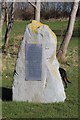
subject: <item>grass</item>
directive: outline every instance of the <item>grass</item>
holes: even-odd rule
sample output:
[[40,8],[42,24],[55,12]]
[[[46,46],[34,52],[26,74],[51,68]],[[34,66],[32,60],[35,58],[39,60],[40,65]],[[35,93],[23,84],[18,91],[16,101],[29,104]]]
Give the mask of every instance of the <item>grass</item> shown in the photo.
[[[4,98],[4,101],[2,103],[2,112],[3,118],[6,118],[6,120],[12,120],[12,118],[50,118],[78,118],[78,105],[79,107],[78,98],[78,35],[79,37],[78,29],[79,29],[78,25],[78,21],[76,21],[74,31],[74,33],[69,45],[67,54],[69,66],[65,64],[60,64],[60,66],[67,70],[68,79],[73,83],[71,84],[69,84],[67,89],[65,91],[67,96],[67,100],[63,103],[59,103],[41,104],[36,104],[25,102],[20,102],[6,101]],[[7,55],[3,54],[3,61],[2,78],[2,85],[3,89],[7,90],[11,90],[12,85],[13,81],[13,73],[16,61],[18,50],[23,34],[26,27],[26,25],[31,21],[15,21],[13,27],[13,29],[11,33],[9,45],[8,49],[8,53]],[[50,26],[51,29],[56,33],[58,40],[58,46],[60,46],[62,39],[67,27],[67,21],[54,21],[52,22],[44,21],[42,22]],[[3,31],[3,40],[2,44],[4,41],[4,36],[5,26],[4,24]],[[11,95],[7,93],[7,91],[6,92],[9,96]]]
[[[18,102],[20,103],[16,102],[13,102],[13,105],[12,102],[6,103],[8,102],[3,103],[3,107],[5,104],[5,109],[3,109],[4,114],[6,114],[6,117],[15,118],[13,117],[18,118],[24,118],[22,117],[27,118],[51,118],[55,117],[56,118],[60,118],[61,115],[63,119],[64,118],[68,116],[70,118],[74,117],[75,119],[77,116],[76,110],[77,111],[76,105],[74,103],[73,104],[71,100],[70,102],[68,101],[67,100],[67,104],[62,103],[48,104],[35,104],[23,102]],[[6,113],[8,107],[9,111]],[[76,115],[74,116],[73,116],[75,113]]]

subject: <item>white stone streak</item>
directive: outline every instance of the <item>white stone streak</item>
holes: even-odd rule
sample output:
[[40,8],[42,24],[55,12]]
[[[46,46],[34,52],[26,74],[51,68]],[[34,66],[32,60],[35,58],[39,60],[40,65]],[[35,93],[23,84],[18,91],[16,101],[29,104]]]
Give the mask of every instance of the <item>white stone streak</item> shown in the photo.
[[[19,51],[18,58],[16,64],[16,70],[17,74],[14,75],[13,92],[13,100],[16,101],[26,101],[31,102],[44,103],[59,102],[63,102],[65,100],[66,96],[64,90],[64,88],[58,68],[59,68],[59,64],[56,57],[56,48],[57,42],[55,34],[53,33],[52,32],[49,27],[38,22],[34,21],[32,23],[27,26],[25,32],[23,40]],[[43,66],[42,69],[43,74],[42,75],[42,80],[40,81],[25,81],[25,44],[26,42],[30,44],[34,43],[37,44],[42,44],[43,48],[42,46],[43,51],[42,66]]]

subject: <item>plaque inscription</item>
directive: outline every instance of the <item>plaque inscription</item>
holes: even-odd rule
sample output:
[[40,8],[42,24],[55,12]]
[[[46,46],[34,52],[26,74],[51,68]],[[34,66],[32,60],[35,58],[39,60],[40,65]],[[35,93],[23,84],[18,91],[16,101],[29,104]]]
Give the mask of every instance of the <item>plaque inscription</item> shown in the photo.
[[34,80],[38,81],[39,79],[39,82],[42,78],[42,45],[40,44],[26,44],[26,52],[25,50],[26,54],[25,58],[26,60],[25,72],[26,74],[25,75],[25,79],[28,80]]

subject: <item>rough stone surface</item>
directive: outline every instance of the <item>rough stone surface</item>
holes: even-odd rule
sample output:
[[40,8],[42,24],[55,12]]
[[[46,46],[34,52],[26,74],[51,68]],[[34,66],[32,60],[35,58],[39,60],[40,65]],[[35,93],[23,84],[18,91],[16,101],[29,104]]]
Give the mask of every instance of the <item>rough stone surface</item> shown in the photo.
[[[56,50],[57,40],[56,36],[47,25],[42,24],[36,21],[32,21],[32,23],[28,25],[27,26],[25,32],[24,37],[21,44],[17,60],[16,65],[16,69],[15,67],[16,73],[14,76],[13,88],[13,100],[16,101],[26,101],[31,102],[44,103],[59,102],[63,102],[65,100],[66,96],[64,90],[64,88],[59,71],[59,64],[56,57]],[[26,63],[26,59],[28,58],[25,58],[26,50],[26,43],[27,45],[34,44],[41,44],[42,46],[42,74],[41,81],[34,80],[27,80],[26,82],[25,78],[26,74],[25,76],[26,71],[25,73],[26,67],[25,69]]]

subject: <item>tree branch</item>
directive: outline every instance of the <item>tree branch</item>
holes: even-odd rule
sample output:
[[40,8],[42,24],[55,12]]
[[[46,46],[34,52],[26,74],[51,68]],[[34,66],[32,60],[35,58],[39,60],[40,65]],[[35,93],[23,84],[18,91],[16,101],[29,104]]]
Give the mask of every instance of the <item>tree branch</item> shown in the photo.
[[29,0],[27,0],[29,3],[30,4],[35,8],[37,9],[36,5]]

